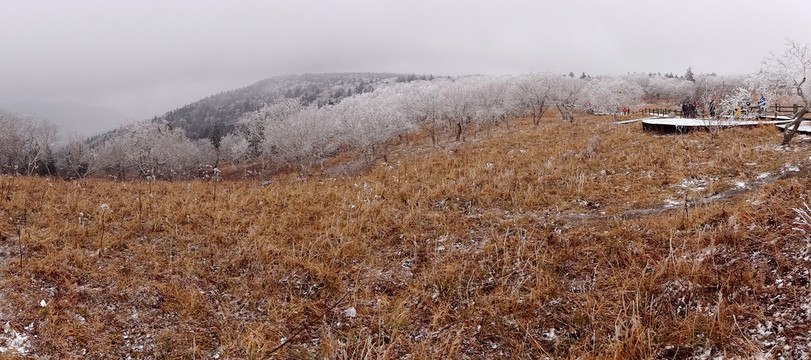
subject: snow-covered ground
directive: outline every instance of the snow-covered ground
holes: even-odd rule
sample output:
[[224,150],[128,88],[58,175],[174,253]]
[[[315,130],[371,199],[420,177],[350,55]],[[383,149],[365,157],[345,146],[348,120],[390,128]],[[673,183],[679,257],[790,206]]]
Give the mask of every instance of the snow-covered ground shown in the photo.
[[[5,355],[17,355],[26,356],[30,350],[29,336],[28,333],[32,329],[33,324],[23,330],[19,331],[11,327],[12,326],[7,320],[0,330],[0,359]],[[9,318],[6,307],[2,305],[6,303],[2,293],[0,293],[0,318],[5,319]],[[0,246],[0,264],[2,264],[9,253],[6,249]],[[0,278],[1,283],[3,278]]]
[[18,332],[11,327],[9,322],[6,322],[2,332],[0,334],[0,354],[5,354],[8,352],[12,354],[22,355],[26,355],[30,347],[27,334]]

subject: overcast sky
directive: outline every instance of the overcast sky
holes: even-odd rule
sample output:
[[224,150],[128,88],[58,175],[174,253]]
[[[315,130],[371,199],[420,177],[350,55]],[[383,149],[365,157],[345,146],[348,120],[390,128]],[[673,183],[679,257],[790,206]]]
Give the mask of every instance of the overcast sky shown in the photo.
[[270,76],[293,73],[346,72],[387,72],[422,73],[438,75],[522,73],[541,70],[595,74],[639,72],[684,73],[689,66],[697,73],[744,73],[758,71],[761,59],[771,51],[781,52],[787,38],[811,43],[811,0],[751,1],[747,0],[613,1],[606,0],[502,1],[381,0],[321,1],[294,0],[258,1],[183,0],[169,1],[74,1],[0,0],[0,103],[14,101],[70,101],[113,108],[139,119],[159,114],[221,91],[242,87]]

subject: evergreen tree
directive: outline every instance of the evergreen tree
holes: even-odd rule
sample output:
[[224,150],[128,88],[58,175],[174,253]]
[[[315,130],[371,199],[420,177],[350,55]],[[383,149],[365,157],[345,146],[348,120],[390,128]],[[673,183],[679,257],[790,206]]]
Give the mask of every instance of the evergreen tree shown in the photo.
[[690,81],[695,82],[694,75],[694,74],[691,67],[688,67],[686,72],[684,76],[684,79]]

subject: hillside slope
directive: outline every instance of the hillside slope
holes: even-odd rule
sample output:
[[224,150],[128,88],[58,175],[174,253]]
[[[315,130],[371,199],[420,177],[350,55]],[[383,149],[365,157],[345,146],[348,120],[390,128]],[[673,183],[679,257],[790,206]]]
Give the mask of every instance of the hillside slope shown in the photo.
[[303,105],[311,104],[324,105],[338,102],[342,99],[353,95],[372,91],[379,85],[387,82],[408,81],[419,79],[432,78],[428,76],[422,76],[387,73],[330,73],[326,74],[310,74],[278,76],[263,80],[249,86],[213,95],[171,111],[158,118],[167,122],[172,126],[183,128],[191,139],[208,138],[215,130],[222,134],[231,132],[236,121],[242,114],[253,111],[280,98],[297,98]]
[[613,125],[609,119],[585,115],[572,124],[548,114],[538,127],[526,119],[470,135],[465,143],[451,141],[452,134],[441,134],[440,148],[434,149],[425,134],[413,134],[410,145],[395,142],[388,163],[378,163],[367,173],[352,177],[333,177],[326,171],[299,182],[293,173],[264,184],[255,181],[115,182],[95,180],[69,181],[0,176],[0,216],[14,221],[0,222],[0,318],[8,322],[0,341],[25,340],[18,348],[25,356],[73,358],[89,354],[119,358],[545,358],[598,359],[699,358],[802,358],[811,339],[808,318],[810,238],[796,227],[811,232],[794,211],[811,197],[809,140],[799,141],[793,149],[774,145],[781,139],[774,126],[725,130],[716,138],[706,132],[667,137],[643,132],[638,124]]

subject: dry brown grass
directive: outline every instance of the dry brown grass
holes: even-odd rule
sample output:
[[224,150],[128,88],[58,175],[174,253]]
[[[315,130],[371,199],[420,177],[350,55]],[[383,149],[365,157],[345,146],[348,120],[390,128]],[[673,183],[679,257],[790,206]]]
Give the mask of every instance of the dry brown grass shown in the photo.
[[[793,227],[793,208],[803,205],[811,189],[805,173],[809,144],[803,141],[788,149],[777,147],[781,137],[773,127],[725,130],[715,139],[705,132],[669,137],[642,133],[640,124],[612,125],[608,118],[585,117],[573,124],[549,117],[537,128],[523,120],[469,137],[465,145],[446,141],[435,151],[423,135],[413,134],[410,145],[394,142],[388,164],[379,163],[365,175],[335,178],[315,173],[305,183],[286,173],[264,188],[258,181],[122,183],[93,180],[67,182],[37,178],[0,178],[0,322],[30,336],[30,356],[62,358],[243,358],[592,358],[690,358],[706,351],[738,358],[769,351],[795,357],[809,331],[802,306],[808,294],[808,243]],[[609,216],[635,209],[661,209],[668,203],[676,210],[625,219]],[[717,193],[738,195],[684,210],[684,200],[706,199]],[[802,176],[785,170],[785,164],[800,165]],[[773,335],[756,336],[758,326],[769,328]],[[101,204],[109,204],[102,233]]]

